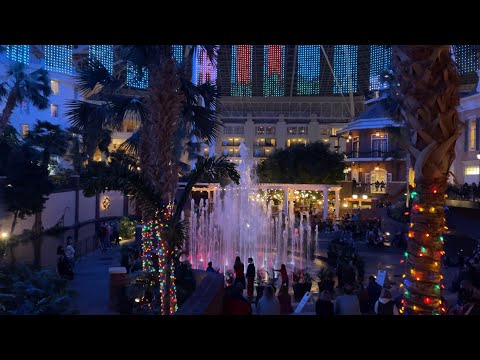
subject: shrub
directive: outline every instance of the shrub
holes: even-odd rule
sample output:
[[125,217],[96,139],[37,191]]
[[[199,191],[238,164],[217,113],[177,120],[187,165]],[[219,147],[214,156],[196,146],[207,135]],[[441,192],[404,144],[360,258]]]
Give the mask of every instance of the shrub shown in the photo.
[[124,218],[120,219],[119,226],[119,236],[123,239],[129,239],[135,236],[135,230],[136,222],[132,220],[131,220],[127,217],[122,217]]

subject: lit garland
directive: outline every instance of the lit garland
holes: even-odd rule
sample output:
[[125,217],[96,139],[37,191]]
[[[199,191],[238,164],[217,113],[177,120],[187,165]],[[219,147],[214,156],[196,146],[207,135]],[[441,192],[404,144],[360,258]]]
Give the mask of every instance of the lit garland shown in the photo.
[[441,257],[445,254],[443,250],[443,233],[446,228],[444,214],[445,205],[444,188],[439,183],[428,186],[420,187],[410,194],[413,202],[410,228],[408,232],[408,249],[405,253],[406,274],[402,275],[405,290],[400,313],[420,315],[437,315],[446,313],[445,305],[442,300],[441,293],[443,286],[440,282],[443,278],[441,271]]

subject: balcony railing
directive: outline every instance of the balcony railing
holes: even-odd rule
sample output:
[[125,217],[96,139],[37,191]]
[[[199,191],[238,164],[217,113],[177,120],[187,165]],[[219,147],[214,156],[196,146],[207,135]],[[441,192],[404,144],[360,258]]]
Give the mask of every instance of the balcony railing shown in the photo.
[[344,155],[348,158],[386,158],[390,156],[391,154],[390,152],[384,151],[374,150],[372,151],[365,152],[353,151]]
[[356,186],[352,187],[352,194],[362,195],[363,194],[386,194],[388,189],[388,184],[381,185],[377,185],[374,183],[370,184],[357,184]]

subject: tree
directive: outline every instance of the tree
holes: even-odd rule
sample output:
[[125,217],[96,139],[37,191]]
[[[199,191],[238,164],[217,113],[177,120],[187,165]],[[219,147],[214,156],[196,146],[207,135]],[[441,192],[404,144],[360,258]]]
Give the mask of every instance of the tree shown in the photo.
[[16,106],[20,105],[25,101],[31,102],[33,106],[41,110],[47,108],[49,104],[48,98],[52,92],[50,84],[50,79],[48,73],[45,69],[38,69],[28,73],[26,65],[16,62],[12,62],[6,74],[7,80],[0,84],[0,99],[5,101],[5,106],[0,116],[0,135],[8,124],[11,116]]
[[[40,166],[41,160],[41,154],[33,148],[24,144],[14,149],[10,154],[6,169],[5,194],[5,199],[8,211],[13,213],[14,217],[9,234],[13,234],[18,218],[23,219],[28,216],[41,212],[48,197],[52,190],[52,185],[48,178],[48,172],[44,167]],[[11,260],[14,261],[13,255]]]
[[[155,208],[144,207],[142,216],[146,224],[145,229],[158,226],[161,233],[169,233],[165,227],[172,215],[172,203],[174,199],[181,167],[179,159],[183,152],[198,145],[190,141],[191,136],[197,134],[208,143],[214,140],[220,126],[215,114],[216,88],[209,83],[198,86],[190,81],[189,66],[185,64],[191,64],[190,46],[187,46],[185,63],[178,66],[172,57],[172,45],[156,45],[154,46],[124,46],[119,49],[125,53],[124,58],[136,65],[140,78],[146,67],[149,75],[149,86],[142,96],[126,99],[119,91],[124,85],[116,82],[100,64],[91,64],[81,76],[79,83],[82,93],[93,99],[84,101],[72,101],[70,113],[72,125],[85,129],[91,126],[108,131],[120,126],[125,117],[138,119],[141,125],[138,132],[131,137],[124,147],[139,156],[141,165],[141,178],[151,196],[156,199]],[[171,295],[170,276],[173,270],[168,264],[172,264],[175,256],[175,246],[167,240],[169,235],[157,237],[157,232],[145,231],[149,243],[148,250],[144,257],[151,259],[159,253],[166,254],[161,275],[166,277],[164,290],[160,296],[168,295],[161,309],[162,314],[175,312],[170,302]],[[204,46],[211,60],[215,63],[216,53],[216,46]],[[148,268],[151,260],[144,262]],[[130,107],[129,113],[122,110]],[[115,106],[121,103],[127,107]]]
[[458,88],[459,84],[458,75],[448,45],[393,45],[393,62],[398,83],[399,100],[401,113],[410,131],[410,142],[409,149],[414,165],[416,187],[412,193],[413,203],[406,262],[405,287],[405,302],[402,310],[407,314],[436,314],[445,313],[444,305],[441,299],[441,256],[443,252],[443,242],[445,198],[449,169],[455,157],[454,147],[463,125],[459,119],[456,108],[459,104]]
[[257,172],[258,178],[260,182],[273,183],[294,183],[317,184],[334,184],[344,178],[343,168],[344,170],[343,156],[329,150],[328,146],[320,142],[314,142],[306,145],[298,144],[285,149],[278,149],[257,166]]

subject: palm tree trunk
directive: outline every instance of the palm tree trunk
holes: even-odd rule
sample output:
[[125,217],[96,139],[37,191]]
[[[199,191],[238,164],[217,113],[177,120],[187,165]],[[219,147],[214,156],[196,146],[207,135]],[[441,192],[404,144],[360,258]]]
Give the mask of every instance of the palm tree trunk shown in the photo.
[[4,108],[0,117],[0,134],[3,133],[3,132],[5,128],[8,124],[11,116],[14,110],[15,106],[17,102],[18,96],[17,86],[15,85],[11,90],[8,95],[6,103]]
[[442,296],[441,256],[443,255],[443,234],[445,227],[444,211],[445,207],[445,195],[449,170],[455,156],[455,143],[460,134],[462,126],[456,110],[459,103],[458,86],[458,76],[447,45],[393,45],[393,62],[399,84],[399,94],[401,113],[410,129],[410,138],[409,151],[412,156],[416,187],[414,191],[406,264],[406,273],[404,277],[405,293],[402,311],[406,314],[440,314],[445,312]]

